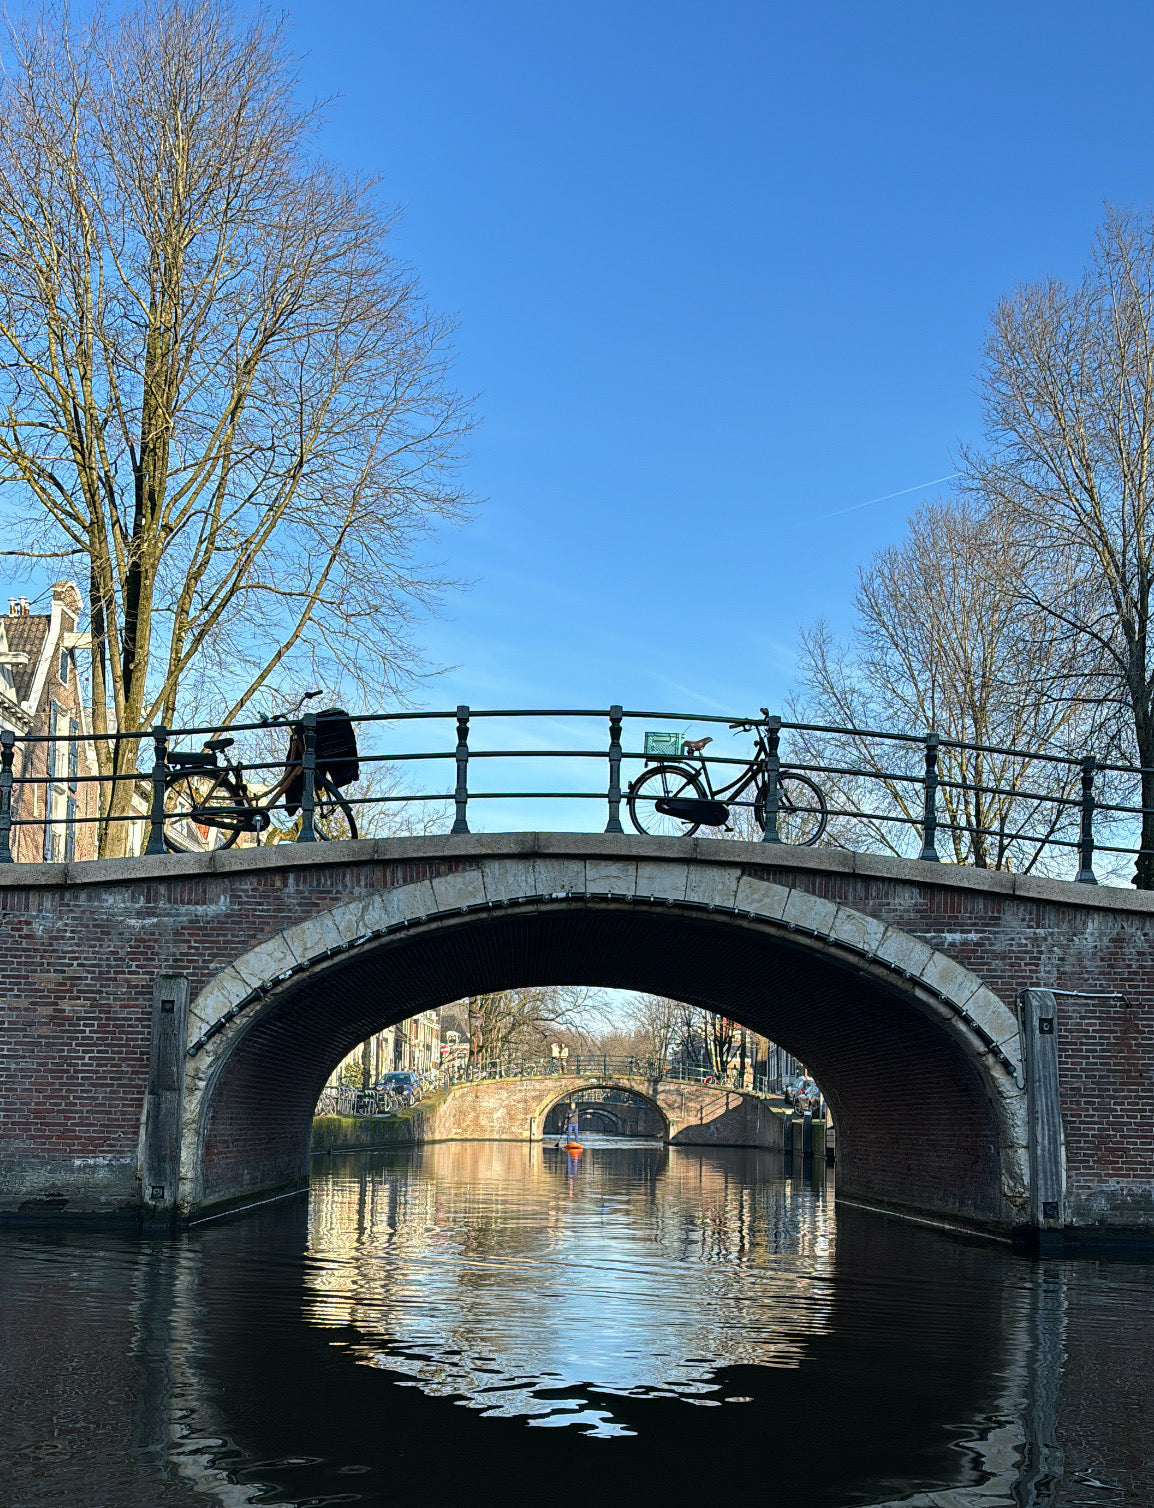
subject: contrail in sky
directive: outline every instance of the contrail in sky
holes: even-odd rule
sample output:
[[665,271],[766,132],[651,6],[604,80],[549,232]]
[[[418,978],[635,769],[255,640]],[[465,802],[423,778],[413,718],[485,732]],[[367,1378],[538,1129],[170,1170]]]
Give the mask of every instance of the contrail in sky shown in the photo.
[[903,496],[955,478],[961,473],[952,473],[947,475],[904,489],[846,508],[829,513],[823,517],[837,517],[882,502]]

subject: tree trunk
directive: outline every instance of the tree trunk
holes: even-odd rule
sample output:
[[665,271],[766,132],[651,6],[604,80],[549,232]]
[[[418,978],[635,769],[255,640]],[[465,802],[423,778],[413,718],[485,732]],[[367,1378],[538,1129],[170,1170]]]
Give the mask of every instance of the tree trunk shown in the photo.
[[1134,887],[1143,890],[1154,890],[1154,768],[1151,768],[1152,754],[1141,753],[1140,757],[1143,768],[1141,779],[1141,804],[1143,808],[1141,827],[1140,852],[1135,864]]

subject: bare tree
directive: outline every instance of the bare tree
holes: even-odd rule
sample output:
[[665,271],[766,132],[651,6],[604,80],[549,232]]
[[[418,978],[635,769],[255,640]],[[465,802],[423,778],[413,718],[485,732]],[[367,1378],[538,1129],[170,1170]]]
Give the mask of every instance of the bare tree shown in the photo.
[[470,1038],[472,1057],[501,1059],[512,1056],[545,1054],[551,1040],[561,1039],[583,1051],[592,1045],[594,1029],[605,1021],[598,990],[580,986],[531,986],[475,995],[446,1007],[444,1019]]
[[[226,726],[264,690],[281,692],[299,677],[380,692],[402,686],[415,663],[409,625],[442,585],[421,563],[422,541],[437,521],[458,515],[463,499],[451,472],[467,412],[446,384],[446,323],[427,311],[412,274],[388,252],[389,221],[372,182],[347,181],[310,148],[317,113],[294,103],[295,78],[279,26],[262,14],[242,20],[224,0],[146,0],[114,22],[99,9],[83,20],[53,8],[9,29],[0,90],[0,478],[10,524],[29,560],[72,556],[85,567],[90,604],[93,724],[104,781],[136,768],[136,744],[107,739],[200,712]],[[103,811],[122,816],[130,802],[131,781],[103,787]],[[123,825],[104,833],[103,852],[116,852]]]
[[1100,229],[1087,268],[1075,284],[1053,278],[1020,287],[996,306],[986,344],[981,390],[985,409],[986,447],[964,455],[970,485],[1006,511],[1033,545],[1033,562],[1015,596],[1052,620],[1094,674],[1089,695],[1111,720],[1121,754],[1143,766],[1139,792],[1144,813],[1134,884],[1154,889],[1154,646],[1151,642],[1151,594],[1154,573],[1154,216],[1111,209]]
[[[1046,840],[1069,835],[1076,824],[1076,806],[1058,804],[1073,798],[1080,777],[1077,767],[966,746],[1081,755],[1092,722],[1083,696],[1087,677],[1068,638],[1050,617],[1022,603],[1018,586],[1033,557],[1032,546],[1005,512],[970,501],[938,501],[915,511],[903,544],[881,551],[860,571],[850,643],[839,643],[822,621],[802,633],[803,694],[796,709],[805,721],[907,734],[935,731],[948,741],[939,757],[941,822],[955,862],[1028,871],[1047,859]],[[828,841],[909,854],[920,838],[924,752],[919,743],[901,744],[855,734],[811,734],[791,735],[789,755],[854,770],[850,775],[822,776],[834,812]]]
[[656,1063],[665,1063],[673,1050],[678,1036],[680,1004],[665,997],[649,994],[637,994],[629,1007],[628,1017],[638,1054]]

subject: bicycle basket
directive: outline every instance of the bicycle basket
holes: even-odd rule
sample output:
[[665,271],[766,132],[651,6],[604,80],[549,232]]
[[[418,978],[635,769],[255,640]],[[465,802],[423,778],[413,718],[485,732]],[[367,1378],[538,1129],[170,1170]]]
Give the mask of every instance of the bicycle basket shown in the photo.
[[682,753],[682,735],[675,731],[646,731],[644,738],[644,750],[646,758],[680,758]]

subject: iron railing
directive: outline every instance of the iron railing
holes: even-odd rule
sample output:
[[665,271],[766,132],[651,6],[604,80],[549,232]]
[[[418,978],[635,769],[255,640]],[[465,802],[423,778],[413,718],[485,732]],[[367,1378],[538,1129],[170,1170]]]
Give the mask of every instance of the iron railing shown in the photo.
[[611,1055],[590,1051],[571,1054],[567,1060],[548,1057],[514,1056],[468,1060],[442,1065],[419,1075],[416,1090],[409,1095],[387,1087],[356,1088],[346,1085],[327,1085],[317,1106],[317,1114],[367,1115],[396,1114],[427,1095],[461,1084],[532,1078],[575,1077],[590,1079],[630,1079],[652,1083],[663,1080],[694,1083],[724,1091],[753,1094],[761,1098],[779,1098],[781,1093],[780,1085],[770,1077],[746,1071],[744,1084],[737,1082],[740,1075],[735,1065],[721,1074],[701,1065],[664,1062],[640,1056]]
[[[918,734],[756,718],[623,709],[475,709],[462,705],[448,711],[368,713],[352,718],[362,741],[361,766],[418,771],[442,761],[452,768],[452,785],[376,793],[362,782],[342,796],[363,835],[385,815],[414,804],[443,805],[447,831],[467,834],[475,812],[494,801],[602,803],[605,833],[623,833],[622,807],[630,813],[631,782],[655,762],[636,735],[645,723],[756,729],[766,750],[750,786],[725,803],[735,824],[768,845],[790,840],[779,819],[790,777],[806,777],[820,793],[814,804],[793,802],[791,811],[821,817],[823,846],[876,849],[937,862],[943,840],[992,851],[988,866],[1057,873],[1062,853],[1076,857],[1076,881],[1096,884],[1095,855],[1109,854],[1114,862],[1154,851],[1142,846],[1138,828],[1149,809],[1140,804],[1143,769],[1052,749],[1028,750],[950,739],[933,732]],[[0,863],[13,861],[12,832],[27,827],[134,824],[145,833],[144,854],[277,842],[311,842],[332,834],[318,831],[318,805],[325,801],[317,765],[317,731],[323,714],[305,714],[296,721],[299,754],[288,760],[270,754],[268,720],[229,725],[236,755],[196,754],[203,763],[189,769],[190,744],[204,743],[222,731],[215,727],[155,727],[146,735],[22,735],[0,729]],[[73,758],[62,776],[60,746],[79,744],[108,752],[125,743],[118,773],[80,775]],[[700,754],[680,747],[672,761],[727,782],[751,760],[723,753]],[[603,775],[560,788],[536,788],[524,774],[542,759],[570,771],[579,760]],[[544,723],[589,723],[595,732],[569,747],[541,747]],[[496,720],[515,721],[527,729],[515,746],[488,747],[480,732]],[[301,774],[296,806],[266,797],[290,769]],[[109,817],[110,794],[120,781],[133,786],[136,809]],[[409,748],[415,725],[446,726],[449,736],[429,747]],[[217,774],[250,792],[246,801],[202,792]],[[491,768],[502,760],[520,776],[507,783],[478,781],[477,771]],[[51,810],[52,793],[67,785],[77,810],[66,817]],[[81,802],[81,787],[99,787],[99,801]],[[47,768],[36,772],[38,746],[47,746]]]

